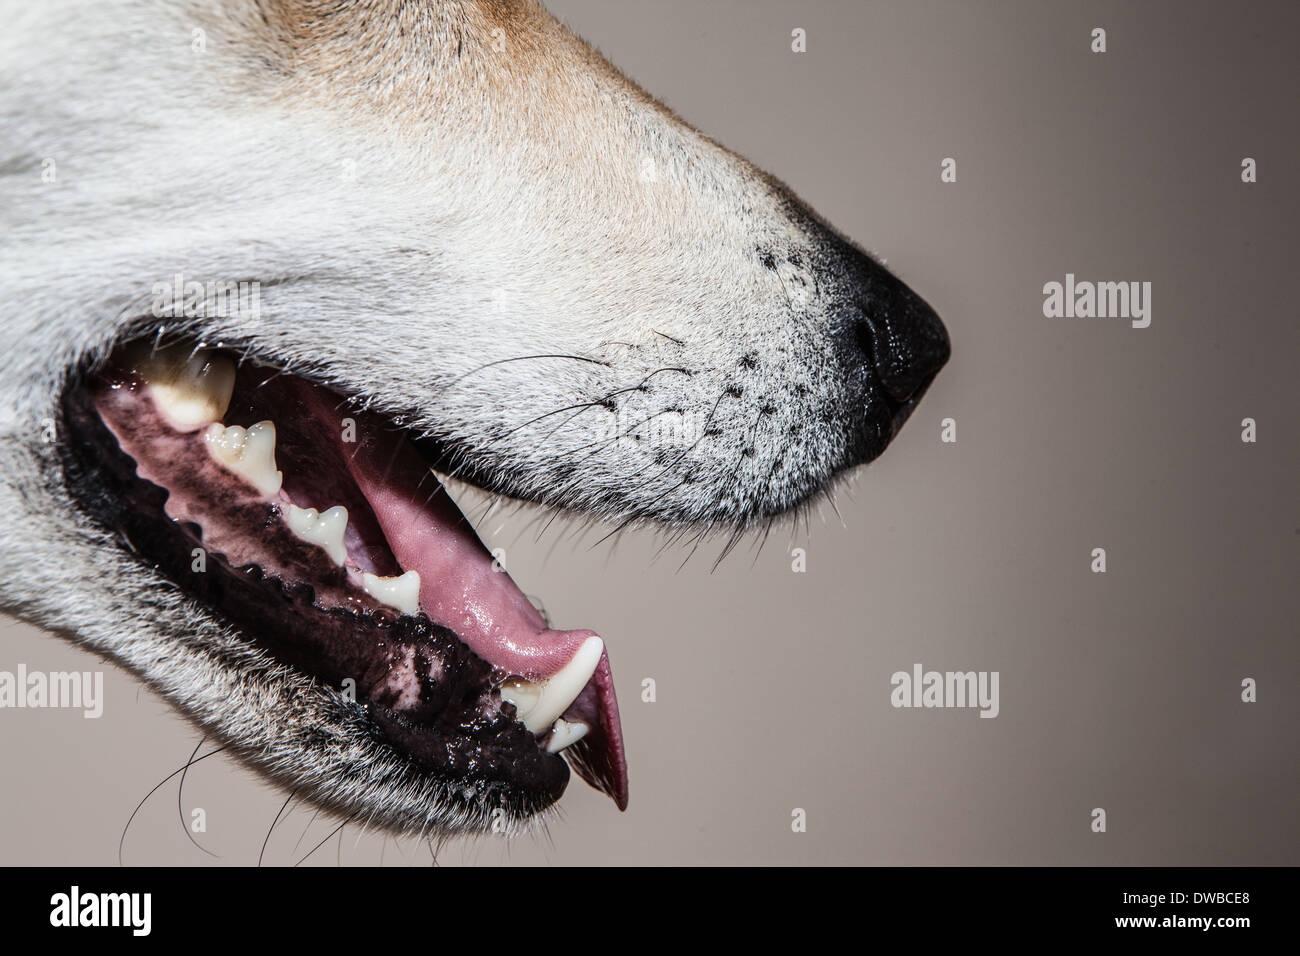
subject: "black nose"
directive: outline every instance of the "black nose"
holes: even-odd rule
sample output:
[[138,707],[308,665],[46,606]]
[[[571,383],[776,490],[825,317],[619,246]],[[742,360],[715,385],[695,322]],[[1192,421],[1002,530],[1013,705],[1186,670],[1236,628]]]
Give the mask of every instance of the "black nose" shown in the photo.
[[882,268],[873,274],[857,298],[859,317],[854,327],[858,346],[890,398],[897,403],[914,403],[950,357],[950,345],[946,328],[932,308],[901,281]]
[[898,433],[951,353],[947,331],[932,307],[883,266],[853,248],[843,258],[842,310],[838,338],[847,386],[843,419],[849,434],[849,456],[855,464],[876,458]]

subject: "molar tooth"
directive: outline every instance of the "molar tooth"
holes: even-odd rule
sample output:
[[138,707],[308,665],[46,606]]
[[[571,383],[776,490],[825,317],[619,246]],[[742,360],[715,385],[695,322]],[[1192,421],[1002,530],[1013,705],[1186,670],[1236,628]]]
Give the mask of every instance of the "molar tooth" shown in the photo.
[[602,639],[593,635],[583,643],[569,663],[547,680],[535,682],[517,680],[507,682],[500,687],[501,698],[515,704],[518,718],[533,734],[540,734],[549,729],[574,701],[590,679],[600,661],[604,648]]
[[234,362],[219,353],[208,350],[199,350],[191,353],[185,348],[172,348],[150,353],[139,361],[137,368],[158,411],[179,431],[190,432],[224,417],[231,401],[236,371]]
[[363,573],[362,580],[365,591],[371,596],[382,603],[395,608],[410,616],[419,613],[419,595],[421,582],[419,573],[413,570],[396,577],[383,577],[367,572]]
[[345,535],[349,517],[347,509],[343,506],[335,506],[322,513],[313,508],[301,508],[289,503],[285,512],[286,523],[295,536],[305,542],[322,548],[336,565],[342,566],[346,559]]
[[591,728],[587,723],[580,721],[569,722],[561,718],[555,721],[552,734],[546,748],[548,753],[554,754],[559,752],[583,739]]
[[238,475],[254,487],[266,498],[272,498],[279,493],[283,480],[282,473],[275,468],[276,429],[272,421],[262,421],[245,429],[240,426],[225,426],[219,423],[212,423],[204,435],[205,443],[211,456],[226,469]]

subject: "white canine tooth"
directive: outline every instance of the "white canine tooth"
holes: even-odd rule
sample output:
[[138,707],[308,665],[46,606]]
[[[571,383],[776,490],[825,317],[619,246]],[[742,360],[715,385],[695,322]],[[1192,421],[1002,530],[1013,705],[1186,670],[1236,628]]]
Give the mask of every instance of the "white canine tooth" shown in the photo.
[[301,508],[289,503],[285,515],[286,522],[291,531],[302,541],[322,548],[336,565],[342,566],[346,559],[345,536],[349,515],[345,506],[335,506],[322,513],[313,508]]
[[[522,721],[536,706],[540,699],[545,684],[516,680],[503,683],[500,689],[500,694],[503,701],[508,701],[516,706],[516,717]],[[525,721],[530,729],[534,729],[532,725]]]
[[421,583],[420,575],[413,570],[396,577],[383,577],[367,572],[362,577],[363,587],[369,595],[382,603],[395,608],[408,615],[413,615],[419,612],[419,595]]
[[534,735],[547,731],[569,707],[589,681],[601,658],[604,648],[602,639],[593,635],[583,643],[569,663],[549,679],[540,682],[508,681],[500,687],[501,698],[515,704],[518,718]]
[[237,369],[230,359],[208,349],[191,353],[183,348],[152,352],[140,361],[138,370],[148,387],[148,392],[159,412],[179,431],[190,432],[223,418],[230,404]]
[[556,720],[551,737],[546,748],[548,753],[555,754],[576,743],[587,735],[590,729],[589,725],[580,721],[568,722],[561,718]]
[[251,484],[267,499],[279,494],[283,479],[282,473],[275,468],[276,429],[272,421],[262,421],[246,429],[240,426],[225,426],[219,423],[210,425],[204,436],[208,451],[216,461]]

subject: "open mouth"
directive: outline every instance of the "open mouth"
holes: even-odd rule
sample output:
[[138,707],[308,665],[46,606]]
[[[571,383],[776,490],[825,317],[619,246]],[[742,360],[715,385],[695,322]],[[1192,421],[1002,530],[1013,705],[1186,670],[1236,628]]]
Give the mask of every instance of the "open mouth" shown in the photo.
[[122,345],[105,365],[73,382],[64,393],[68,483],[79,504],[215,616],[275,657],[345,695],[365,711],[380,740],[428,772],[473,790],[497,792],[519,812],[537,812],[561,797],[572,769],[624,809],[628,798],[626,763],[608,655],[600,638],[589,630],[554,630],[485,548],[409,433],[374,412],[352,410],[344,397],[304,378],[210,349]]

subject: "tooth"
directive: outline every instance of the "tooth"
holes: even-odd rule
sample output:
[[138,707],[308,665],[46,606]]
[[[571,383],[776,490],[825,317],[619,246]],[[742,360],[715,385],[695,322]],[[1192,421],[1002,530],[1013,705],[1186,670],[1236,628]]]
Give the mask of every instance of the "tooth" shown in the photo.
[[[507,682],[501,685],[500,694],[503,701],[508,701],[514,704],[516,708],[516,718],[523,720],[534,709],[540,700],[544,684],[517,680]],[[534,730],[534,725],[525,721],[530,730]]]
[[362,575],[363,586],[367,593],[382,603],[395,608],[410,616],[419,612],[418,601],[421,583],[420,575],[414,569],[396,577],[383,577],[367,572]]
[[300,540],[322,548],[336,565],[343,565],[347,557],[345,538],[349,515],[345,506],[335,506],[322,513],[313,508],[301,508],[289,503],[285,516],[288,527]]
[[251,484],[266,498],[272,498],[280,492],[283,478],[275,463],[276,431],[273,422],[263,421],[245,429],[240,426],[225,426],[219,423],[212,423],[204,435],[208,451],[216,461]]
[[514,703],[517,709],[517,718],[536,735],[547,730],[566,711],[589,681],[599,662],[604,649],[602,639],[593,635],[583,643],[569,663],[546,681],[534,682],[517,680],[507,682],[500,687],[501,698]]
[[589,732],[590,728],[585,722],[575,721],[571,723],[561,718],[555,721],[552,734],[546,748],[547,752],[551,754],[557,753],[581,740]]
[[189,432],[223,418],[230,404],[236,371],[233,361],[215,352],[203,349],[191,354],[185,349],[152,352],[139,363],[139,370],[157,409],[177,430]]

